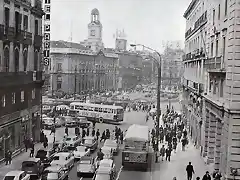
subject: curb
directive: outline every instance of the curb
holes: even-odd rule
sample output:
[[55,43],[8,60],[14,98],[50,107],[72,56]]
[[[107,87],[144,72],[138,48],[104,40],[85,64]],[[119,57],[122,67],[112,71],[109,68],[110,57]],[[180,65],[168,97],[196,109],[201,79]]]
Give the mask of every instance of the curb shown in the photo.
[[[25,148],[20,148],[16,150],[12,153],[12,161],[13,161],[15,157],[16,159],[16,157],[25,153],[27,153],[25,150]],[[3,159],[0,159],[0,168],[3,167],[5,160],[5,158],[1,158]],[[43,144],[41,143],[35,143],[35,147],[37,145]]]

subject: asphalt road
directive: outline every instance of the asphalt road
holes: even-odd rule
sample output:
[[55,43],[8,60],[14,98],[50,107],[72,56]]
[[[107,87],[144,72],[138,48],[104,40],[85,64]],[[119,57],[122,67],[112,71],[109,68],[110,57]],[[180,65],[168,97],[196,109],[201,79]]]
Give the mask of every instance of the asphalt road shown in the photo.
[[[120,127],[122,131],[124,131],[132,124],[144,124],[146,123],[145,120],[146,113],[142,112],[136,112],[132,111],[134,112],[126,112],[124,116],[124,120],[121,125],[117,126]],[[99,129],[101,134],[105,129],[109,129],[110,131],[110,132],[114,130],[115,126],[116,125],[106,124],[102,123],[102,124],[97,123],[96,125],[96,129]],[[74,179],[72,180],[79,179],[77,176],[77,162],[76,164],[70,172],[69,175],[69,179]],[[118,156],[115,156],[114,160],[116,165],[116,170],[119,171],[121,167],[121,150],[118,154]],[[56,141],[60,140],[63,138],[64,134],[64,128],[58,128],[56,131]],[[51,144],[52,143],[54,138],[53,133],[51,136],[49,130],[45,130],[44,133],[47,135],[49,143]],[[75,135],[74,128],[69,128],[69,135]],[[96,152],[92,154],[92,156],[96,157]],[[99,147],[100,147],[104,144],[100,142]],[[85,178],[82,180],[87,180],[90,178]]]
[[[151,172],[141,172],[125,171],[121,169],[121,152],[119,152],[118,156],[115,157],[115,163],[118,171],[120,170],[119,174],[120,180],[132,180],[133,178],[139,180],[151,179]],[[119,127],[124,131],[132,124],[142,124],[142,125],[146,124],[145,120],[145,118],[146,114],[142,112],[126,112],[124,116],[124,120],[121,125],[117,126]],[[17,156],[15,160],[13,160],[13,164],[6,166],[2,165],[1,167],[0,165],[0,178],[4,177],[4,176],[8,171],[20,169],[22,160],[27,158],[29,157],[28,153],[25,153],[22,155]],[[103,131],[108,128],[111,132],[115,127],[115,125],[107,124],[96,124],[96,128],[100,130],[100,132],[104,132]],[[64,134],[64,128],[58,128],[56,131],[56,141],[60,140],[63,138]],[[79,179],[77,176],[77,166],[74,166],[72,170],[70,172],[70,179],[72,180]],[[140,99],[145,96],[141,93],[134,93],[129,95],[128,95],[132,100],[136,99]],[[51,144],[52,143],[54,138],[53,134],[51,135],[50,136],[50,131],[45,130],[47,131],[43,132],[47,135],[49,143]],[[169,102],[163,102],[165,103],[161,103],[161,107],[163,113],[164,112],[168,103]],[[180,107],[179,103],[172,103],[172,104],[177,111],[179,111]],[[74,129],[74,128],[70,129],[69,130],[69,134],[75,134]],[[153,123],[152,124],[151,122],[147,124],[151,129],[153,127]],[[147,98],[142,98],[145,99]],[[39,147],[41,146],[40,144]],[[93,156],[95,155],[94,153]]]
[[[119,173],[118,174],[120,180],[132,180],[133,177],[138,180],[142,180],[151,179],[152,175],[151,171],[148,172],[130,171],[123,170],[121,166],[121,150],[115,158],[114,159],[116,165],[116,169]],[[147,125],[150,127],[148,128],[153,128],[153,124],[151,120],[146,124],[145,118],[147,113],[141,112],[131,111],[133,112],[125,112],[124,117],[124,121],[117,127],[119,127],[124,131],[132,124],[136,124]],[[102,124],[97,123],[95,128],[100,130],[100,133],[107,129],[109,129],[111,133],[114,129],[116,125],[106,124],[102,123]],[[69,179],[79,179],[77,176],[77,165],[75,165],[69,174]],[[64,134],[64,128],[58,128],[56,132],[56,140],[60,140],[63,138]],[[165,111],[168,104],[168,102],[164,102],[160,105],[163,113]],[[47,134],[50,144],[53,140],[53,135],[49,135],[50,131],[45,131],[45,134]],[[179,103],[172,103],[173,107],[174,106],[175,110],[179,111],[180,107]],[[133,95],[133,99],[138,99],[142,97],[142,94],[140,97],[140,95],[136,93]],[[74,136],[74,128],[70,128],[72,129],[69,129],[69,134],[73,134]],[[92,178],[84,178],[81,180],[89,180]],[[96,156],[95,152],[92,156]],[[99,146],[100,147],[102,146],[102,142]]]

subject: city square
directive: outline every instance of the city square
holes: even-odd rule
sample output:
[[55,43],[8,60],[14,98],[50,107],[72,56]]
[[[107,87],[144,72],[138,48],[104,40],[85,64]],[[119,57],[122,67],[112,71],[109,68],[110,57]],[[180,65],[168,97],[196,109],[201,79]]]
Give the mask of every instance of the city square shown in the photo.
[[54,0],[0,0],[0,153],[0,178],[4,180],[115,180],[157,180],[161,179],[186,180],[240,180],[240,117],[238,73],[239,63],[239,18],[240,0],[171,0],[148,1],[144,0],[115,1],[99,0],[60,1]]

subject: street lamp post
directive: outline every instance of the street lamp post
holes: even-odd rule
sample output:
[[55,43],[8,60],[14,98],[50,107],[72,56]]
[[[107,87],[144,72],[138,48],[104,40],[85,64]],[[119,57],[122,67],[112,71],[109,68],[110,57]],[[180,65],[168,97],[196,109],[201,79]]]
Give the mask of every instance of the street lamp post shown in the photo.
[[141,46],[146,49],[148,49],[155,52],[158,56],[159,57],[159,61],[156,59],[152,57],[154,59],[158,66],[158,70],[157,85],[157,113],[156,128],[155,126],[156,130],[156,136],[157,140],[156,145],[156,151],[160,150],[159,149],[159,135],[160,131],[159,133],[160,117],[161,113],[160,100],[161,81],[161,71],[162,59],[161,54],[157,51],[151,48],[141,44],[130,44],[131,47]]

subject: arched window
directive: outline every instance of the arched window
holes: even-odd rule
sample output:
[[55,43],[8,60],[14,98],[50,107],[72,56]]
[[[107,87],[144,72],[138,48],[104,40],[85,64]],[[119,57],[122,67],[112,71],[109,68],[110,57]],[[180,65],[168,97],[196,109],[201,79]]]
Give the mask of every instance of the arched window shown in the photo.
[[37,71],[38,69],[38,53],[37,49],[34,53],[34,71]]
[[15,72],[17,72],[19,71],[19,52],[18,48],[15,48],[14,55],[14,66],[15,70],[14,68]]
[[28,52],[26,48],[23,53],[23,70],[26,71],[27,70],[28,56]]
[[7,47],[5,47],[4,50],[3,65],[3,71],[5,72],[9,72],[9,48]]

